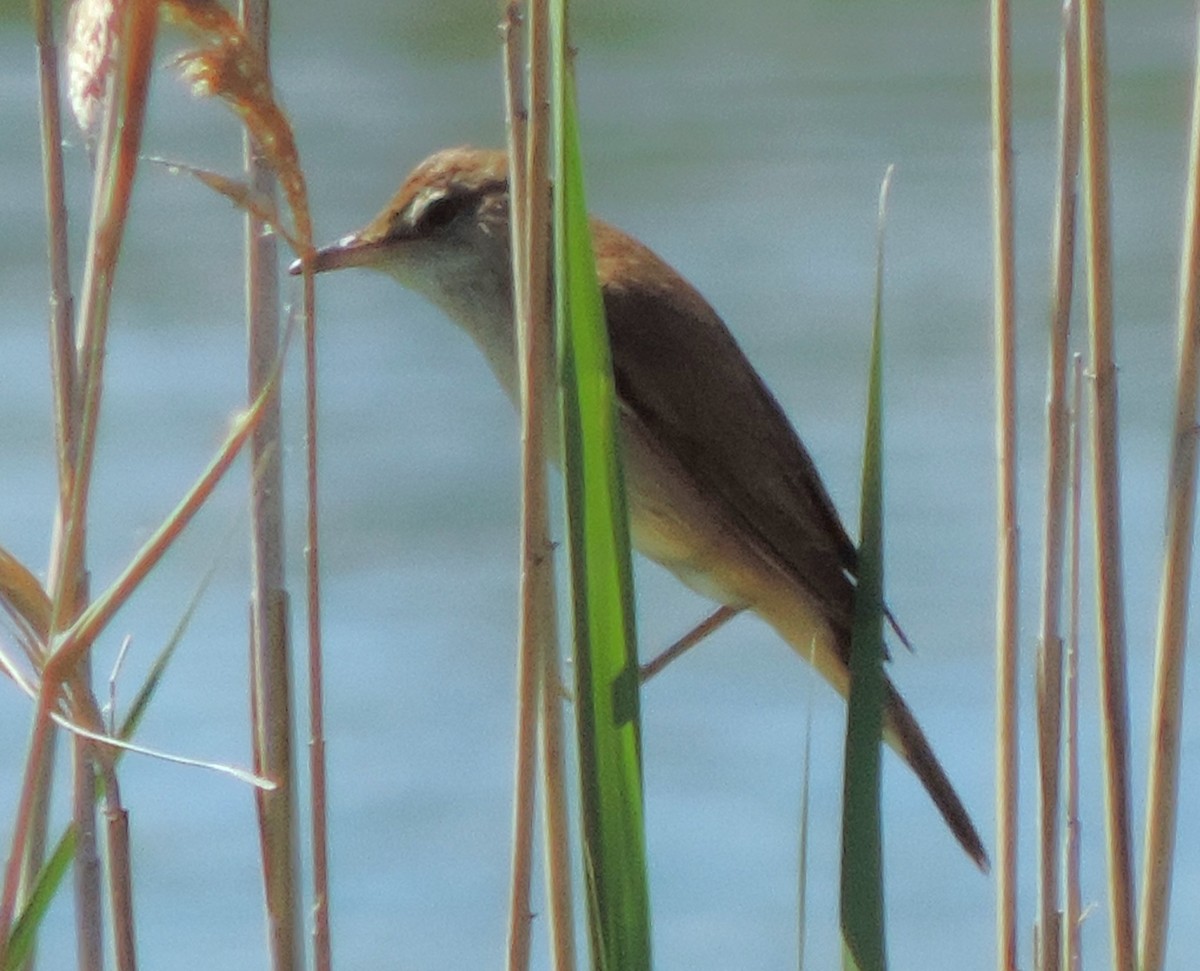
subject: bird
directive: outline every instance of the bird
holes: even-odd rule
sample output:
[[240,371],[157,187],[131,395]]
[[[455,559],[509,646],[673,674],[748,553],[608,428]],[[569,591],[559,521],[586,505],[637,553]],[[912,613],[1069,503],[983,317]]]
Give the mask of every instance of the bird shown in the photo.
[[[717,312],[692,285],[647,246],[608,223],[592,217],[590,228],[610,347],[632,543],[643,555],[667,568],[688,586],[724,606],[756,612],[842,695],[848,695],[850,643],[859,556],[810,455],[788,418]],[[437,151],[417,165],[383,209],[360,229],[316,251],[309,261],[317,274],[353,266],[382,271],[432,302],[474,339],[510,400],[519,399],[510,257],[508,160],[505,151],[464,146]],[[884,738],[917,775],[960,845],[982,871],[989,870],[988,854],[969,814],[906,702],[885,674]],[[299,259],[289,268],[294,275],[303,270]]]

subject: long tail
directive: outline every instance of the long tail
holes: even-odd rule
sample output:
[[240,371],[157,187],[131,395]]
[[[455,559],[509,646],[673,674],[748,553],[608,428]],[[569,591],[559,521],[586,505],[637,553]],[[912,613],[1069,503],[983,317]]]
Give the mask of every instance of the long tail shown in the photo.
[[921,781],[944,819],[959,842],[984,873],[990,870],[989,858],[977,830],[911,711],[889,679],[886,684],[885,733],[886,740],[908,764]]

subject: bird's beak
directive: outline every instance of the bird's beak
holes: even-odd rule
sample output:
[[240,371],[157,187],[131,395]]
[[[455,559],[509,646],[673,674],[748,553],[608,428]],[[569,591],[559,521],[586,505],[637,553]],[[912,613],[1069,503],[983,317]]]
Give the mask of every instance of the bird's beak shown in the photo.
[[[311,264],[313,272],[317,273],[350,267],[367,266],[375,263],[382,244],[380,240],[358,233],[354,233],[314,252]],[[298,276],[303,270],[303,259],[297,259],[289,266],[289,274]]]

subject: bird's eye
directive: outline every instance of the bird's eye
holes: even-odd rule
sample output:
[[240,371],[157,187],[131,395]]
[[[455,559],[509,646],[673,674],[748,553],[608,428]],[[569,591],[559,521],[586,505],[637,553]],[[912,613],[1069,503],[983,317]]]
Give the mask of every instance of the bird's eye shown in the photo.
[[441,195],[430,199],[416,216],[414,228],[421,233],[429,233],[445,227],[451,223],[464,209],[465,200],[461,196],[447,195]]

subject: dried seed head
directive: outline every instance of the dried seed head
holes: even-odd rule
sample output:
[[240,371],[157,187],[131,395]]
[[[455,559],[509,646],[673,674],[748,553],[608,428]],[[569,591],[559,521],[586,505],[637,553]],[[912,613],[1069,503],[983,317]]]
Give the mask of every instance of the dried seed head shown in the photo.
[[96,136],[102,107],[115,63],[115,54],[122,12],[126,0],[74,0],[68,13],[66,55],[68,99],[77,123],[85,136],[92,139]]

